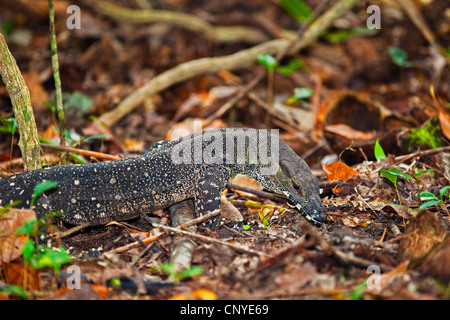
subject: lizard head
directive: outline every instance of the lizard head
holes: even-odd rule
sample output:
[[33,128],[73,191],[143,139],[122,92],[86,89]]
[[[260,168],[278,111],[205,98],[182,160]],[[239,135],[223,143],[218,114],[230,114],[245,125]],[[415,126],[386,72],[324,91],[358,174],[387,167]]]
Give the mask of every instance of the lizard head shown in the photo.
[[272,191],[286,196],[307,219],[317,224],[322,225],[326,220],[326,213],[320,198],[319,181],[312,173],[306,162],[297,155],[286,144],[286,148],[281,149],[278,169],[275,175],[265,177],[265,181],[268,188]]

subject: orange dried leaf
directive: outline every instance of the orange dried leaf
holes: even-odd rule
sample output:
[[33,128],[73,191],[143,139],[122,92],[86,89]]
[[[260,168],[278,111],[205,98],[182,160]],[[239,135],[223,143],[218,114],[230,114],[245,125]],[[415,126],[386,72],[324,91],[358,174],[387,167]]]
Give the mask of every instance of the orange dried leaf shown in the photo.
[[326,165],[322,165],[323,169],[327,173],[327,177],[328,181],[341,180],[345,180],[350,178],[359,173],[359,172],[352,169],[347,165],[344,163],[339,161],[335,161],[335,162]]
[[443,108],[439,106],[439,111],[438,116],[440,124],[441,129],[444,135],[449,139],[450,139],[450,114]]

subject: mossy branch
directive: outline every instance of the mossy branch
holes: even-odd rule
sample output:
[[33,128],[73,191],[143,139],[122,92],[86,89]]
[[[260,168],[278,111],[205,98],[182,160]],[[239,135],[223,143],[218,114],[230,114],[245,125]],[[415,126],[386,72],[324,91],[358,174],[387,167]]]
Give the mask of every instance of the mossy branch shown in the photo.
[[0,32],[0,70],[1,76],[8,92],[12,103],[13,109],[18,127],[19,135],[19,145],[22,155],[25,170],[32,170],[41,168],[40,155],[40,147],[35,119],[31,103],[29,91],[17,65],[16,61],[9,50],[3,35]]

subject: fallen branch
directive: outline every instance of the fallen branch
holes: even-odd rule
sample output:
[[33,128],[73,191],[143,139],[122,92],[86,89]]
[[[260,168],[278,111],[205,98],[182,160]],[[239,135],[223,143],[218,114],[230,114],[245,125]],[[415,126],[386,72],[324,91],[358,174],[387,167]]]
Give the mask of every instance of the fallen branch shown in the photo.
[[[145,24],[157,22],[170,24],[196,33],[201,33],[207,38],[216,42],[244,42],[254,44],[263,42],[268,40],[269,38],[265,33],[258,29],[244,26],[215,26],[195,16],[186,13],[163,10],[139,10],[122,7],[103,1],[98,1],[94,6],[98,12],[111,18],[127,22],[141,24]],[[282,30],[281,34],[284,38],[288,39],[294,36],[293,32],[288,30]]]

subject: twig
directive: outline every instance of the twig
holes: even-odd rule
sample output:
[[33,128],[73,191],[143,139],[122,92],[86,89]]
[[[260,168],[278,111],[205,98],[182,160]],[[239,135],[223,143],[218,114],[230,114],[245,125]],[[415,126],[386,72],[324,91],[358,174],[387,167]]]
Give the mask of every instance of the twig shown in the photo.
[[53,145],[41,143],[41,147],[44,148],[52,149],[60,151],[69,152],[75,153],[87,156],[105,159],[110,160],[119,160],[122,158],[121,157],[103,153],[88,150],[80,149],[69,147]]
[[49,6],[49,19],[50,29],[51,51],[51,58],[52,64],[53,74],[55,85],[56,108],[56,112],[59,126],[60,146],[66,146],[65,140],[66,140],[65,136],[64,113],[62,98],[61,81],[59,71],[59,66],[57,50],[57,46],[55,29],[54,14],[54,9],[53,0],[48,0]]
[[238,252],[267,257],[270,257],[270,255],[260,251],[250,249],[244,246],[239,244],[235,244],[223,241],[209,237],[193,233],[183,230],[166,226],[156,223],[152,223],[153,227],[160,228],[168,233],[172,233],[190,237],[197,240],[207,243],[222,245],[227,246]]
[[16,61],[9,50],[3,35],[0,32],[0,73],[10,97],[18,128],[20,138],[18,144],[20,148],[23,160],[25,170],[32,170],[41,168],[40,155],[40,149],[36,123],[30,99],[30,95],[29,91],[17,65]]
[[259,197],[264,198],[270,199],[270,200],[278,202],[284,202],[289,201],[284,197],[280,195],[276,195],[268,192],[257,190],[241,186],[234,184],[228,183],[227,186],[229,188],[242,191],[245,192],[251,193]]
[[437,153],[445,152],[446,151],[450,151],[450,146],[447,146],[443,147],[432,149],[427,150],[419,151],[409,154],[396,157],[395,158],[396,163],[398,163],[403,162],[415,157],[421,157]]
[[92,224],[89,222],[87,222],[81,225],[77,226],[76,226],[67,230],[66,231],[57,233],[53,238],[57,240],[66,237],[80,230],[90,226]]
[[[251,48],[237,52],[227,56],[208,58],[203,58],[180,64],[160,74],[149,81],[132,93],[120,103],[114,110],[104,113],[98,120],[109,126],[114,125],[117,121],[140,105],[148,96],[151,96],[175,84],[207,72],[210,73],[217,72],[221,70],[230,70],[239,69],[254,61],[260,53],[276,54],[285,48],[289,45],[289,41],[285,39],[277,39],[262,43]],[[290,54],[294,53],[313,42],[334,20],[355,5],[360,0],[342,0],[331,8],[317,19],[314,24],[305,31],[301,39],[289,53]]]
[[[101,13],[112,18],[128,22],[143,24],[155,22],[167,23],[197,33],[201,33],[210,40],[218,42],[244,42],[254,44],[263,42],[269,39],[267,35],[259,29],[242,26],[215,26],[201,19],[189,14],[164,10],[138,10],[122,7],[103,1],[98,1],[95,5],[96,10]],[[282,35],[285,39],[293,38],[293,32],[288,30],[283,30]]]
[[123,252],[142,245],[142,243],[149,243],[154,241],[160,238],[163,234],[164,233],[160,233],[143,239],[139,241],[136,241],[118,248],[117,248],[104,253],[118,253]]

